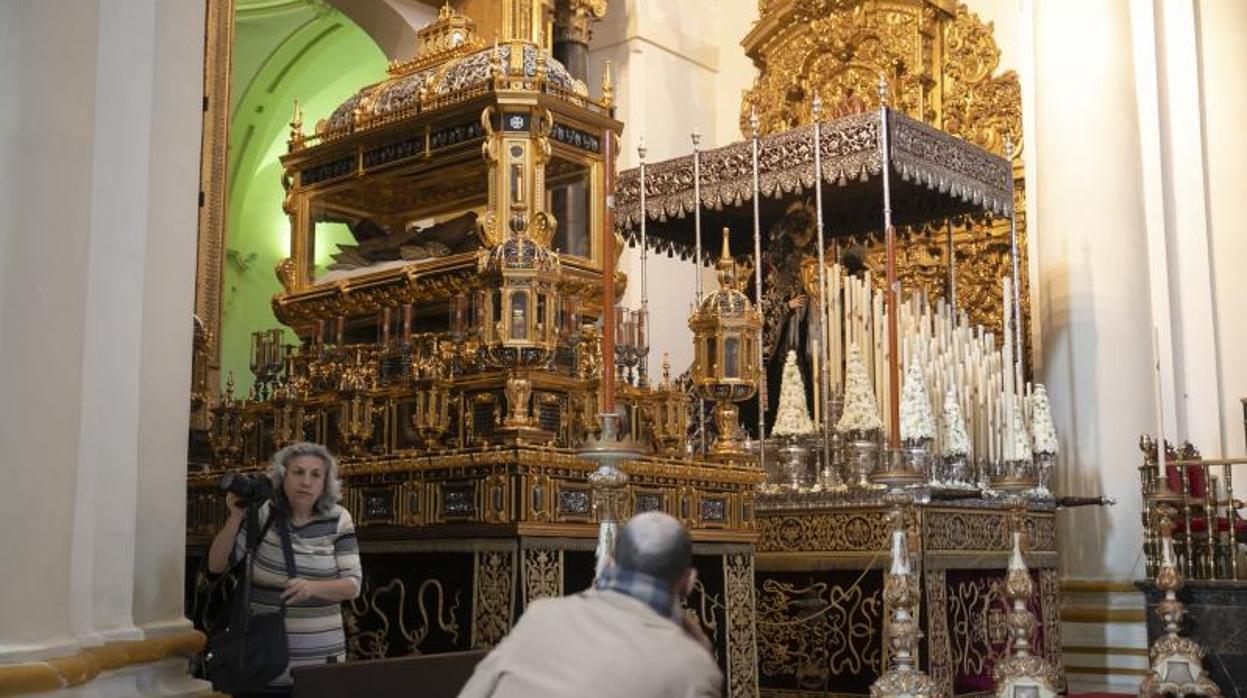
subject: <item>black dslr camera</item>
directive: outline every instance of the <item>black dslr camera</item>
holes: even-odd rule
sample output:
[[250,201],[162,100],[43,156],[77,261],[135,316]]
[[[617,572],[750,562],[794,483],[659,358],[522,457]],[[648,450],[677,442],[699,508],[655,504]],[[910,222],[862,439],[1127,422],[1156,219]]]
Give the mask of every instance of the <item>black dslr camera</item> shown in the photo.
[[273,486],[271,480],[265,475],[250,475],[229,473],[222,476],[219,481],[218,486],[222,491],[232,492],[238,497],[240,505],[247,508],[257,507],[270,498],[273,492]]

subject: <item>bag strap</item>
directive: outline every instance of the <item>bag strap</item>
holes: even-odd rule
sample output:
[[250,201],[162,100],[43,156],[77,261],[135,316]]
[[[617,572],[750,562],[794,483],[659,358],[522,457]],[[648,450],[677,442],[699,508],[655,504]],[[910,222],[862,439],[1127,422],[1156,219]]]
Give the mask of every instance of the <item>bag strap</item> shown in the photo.
[[[298,576],[298,570],[293,550],[291,538],[290,526],[288,517],[283,516],[281,522],[278,527],[288,577],[292,579]],[[284,598],[281,603],[282,614],[285,614],[286,604]]]
[[[206,611],[207,602],[218,592],[231,577],[236,581],[239,587],[250,584],[250,570],[244,567],[273,523],[274,518],[270,511],[270,516],[266,519],[253,543],[248,542],[244,546],[244,554],[228,568],[217,576],[207,572],[207,554],[200,561],[196,578],[206,580],[206,589],[202,588],[196,590],[192,611],[192,619],[197,619],[209,633],[212,629],[207,618],[201,617]],[[245,527],[242,534],[251,538]],[[246,520],[242,526],[247,526]],[[254,521],[254,517],[248,518]]]

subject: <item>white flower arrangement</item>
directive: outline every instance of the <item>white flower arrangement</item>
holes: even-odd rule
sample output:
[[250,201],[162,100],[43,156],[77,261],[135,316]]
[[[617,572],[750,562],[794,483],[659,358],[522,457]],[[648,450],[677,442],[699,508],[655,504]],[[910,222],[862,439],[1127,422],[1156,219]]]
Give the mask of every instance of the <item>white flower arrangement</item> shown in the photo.
[[1014,438],[1013,451],[1014,457],[1019,460],[1031,460],[1031,442],[1023,408],[1023,398],[1018,395],[1013,395],[1013,424],[1012,433]]
[[1046,392],[1046,388],[1041,384],[1036,384],[1030,398],[1032,417],[1033,453],[1038,454],[1057,455],[1059,446],[1052,417],[1050,402]]
[[966,456],[969,451],[969,440],[962,411],[955,389],[951,385],[945,394],[942,411],[942,455],[947,458],[957,458]]
[[859,348],[855,345],[850,345],[846,359],[845,394],[843,411],[839,420],[835,426],[837,432],[843,434],[867,432],[881,429],[883,425],[872,385],[867,375]]
[[804,382],[797,361],[797,353],[790,349],[786,356],[782,377],[781,388],[775,423],[771,432],[773,436],[799,436],[814,433],[815,427],[807,407]]
[[910,361],[904,376],[900,410],[900,435],[903,442],[913,444],[932,439],[936,436],[936,427],[921,367],[917,361]]

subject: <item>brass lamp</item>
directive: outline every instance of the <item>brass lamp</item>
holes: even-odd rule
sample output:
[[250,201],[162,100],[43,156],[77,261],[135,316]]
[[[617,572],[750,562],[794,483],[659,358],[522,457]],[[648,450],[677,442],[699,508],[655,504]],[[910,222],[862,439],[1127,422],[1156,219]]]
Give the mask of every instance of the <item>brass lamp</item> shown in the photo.
[[481,341],[480,354],[486,365],[497,368],[511,368],[544,367],[553,359],[559,338],[558,324],[560,297],[558,286],[561,274],[558,256],[526,235],[514,233],[496,247],[481,252],[479,267],[484,287],[478,294],[478,310],[475,314]]
[[653,390],[653,398],[650,407],[653,411],[653,438],[656,448],[661,455],[668,457],[675,457],[684,453],[687,436],[689,413],[688,396],[679,385],[674,384],[670,377],[670,360],[664,353],[662,379],[657,388]]
[[689,320],[689,326],[694,335],[695,357],[692,375],[695,387],[701,396],[716,403],[715,415],[718,437],[710,452],[710,460],[745,463],[755,461],[757,456],[745,450],[736,403],[750,398],[756,393],[759,377],[755,354],[761,323],[761,316],[745,294],[737,289],[737,268],[730,251],[728,229],[724,227],[721,256],[717,264],[719,289],[704,298]]

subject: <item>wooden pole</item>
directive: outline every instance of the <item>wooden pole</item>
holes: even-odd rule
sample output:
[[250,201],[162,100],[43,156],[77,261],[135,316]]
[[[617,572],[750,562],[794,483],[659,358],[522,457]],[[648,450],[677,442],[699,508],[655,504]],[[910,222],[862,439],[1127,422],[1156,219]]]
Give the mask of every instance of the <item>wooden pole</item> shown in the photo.
[[602,358],[602,374],[603,413],[612,414],[615,408],[615,392],[614,321],[615,292],[614,277],[615,268],[614,209],[615,183],[615,133],[607,128],[603,142],[604,169],[603,186],[602,249],[603,284],[602,307],[602,334],[601,338]]

